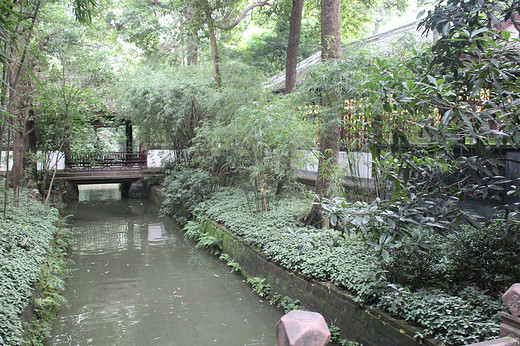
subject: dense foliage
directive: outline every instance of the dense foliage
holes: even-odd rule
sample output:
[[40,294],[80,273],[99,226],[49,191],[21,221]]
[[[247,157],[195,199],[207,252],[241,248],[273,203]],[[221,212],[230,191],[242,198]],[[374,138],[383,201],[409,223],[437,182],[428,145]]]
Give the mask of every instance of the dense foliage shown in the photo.
[[30,198],[28,193],[24,193],[20,198],[19,206],[8,204],[5,218],[0,219],[0,342],[7,344],[20,344],[23,330],[22,323],[19,316],[28,304],[36,284],[44,267],[50,269],[47,256],[52,247],[52,240],[57,230],[58,214],[57,210],[43,205],[39,202]]
[[138,136],[142,144],[147,147],[154,147],[163,144],[178,150],[186,149],[195,135],[195,129],[206,116],[206,99],[216,91],[211,88],[213,82],[206,76],[207,68],[189,67],[179,69],[163,68],[154,69],[150,68],[141,68],[134,71],[126,77],[120,91],[120,101],[126,114],[134,118],[134,124],[140,129]]
[[[407,246],[393,249],[390,254],[392,260],[387,268],[389,280],[417,289],[423,287],[437,287],[453,291],[469,285],[485,291],[498,298],[513,284],[518,281],[520,274],[519,268],[520,262],[511,254],[520,251],[520,244],[511,235],[511,231],[514,226],[511,222],[501,220],[489,223],[480,230],[467,227],[451,234],[447,238],[425,232],[415,235],[428,238],[428,247],[427,251]],[[413,238],[419,243],[424,243],[424,240]]]
[[56,230],[46,259],[46,263],[43,265],[39,280],[35,285],[39,292],[38,296],[34,296],[34,312],[31,322],[31,327],[25,338],[30,345],[43,345],[44,340],[49,336],[53,322],[58,312],[64,305],[66,301],[62,294],[65,289],[65,278],[71,273],[68,268],[69,260],[69,254],[72,244],[71,230],[67,228],[61,227]]
[[[305,198],[285,198],[277,200],[269,212],[255,214],[254,203],[243,190],[227,188],[216,191],[211,197],[197,205],[196,214],[203,215],[221,223],[253,245],[262,249],[266,256],[286,268],[312,279],[330,282],[349,291],[359,303],[377,306],[422,327],[424,331],[423,337],[435,337],[449,344],[458,344],[487,339],[497,334],[502,304],[498,299],[487,296],[479,285],[481,281],[473,281],[477,289],[467,282],[457,282],[458,286],[446,285],[448,272],[455,276],[464,264],[452,262],[452,267],[445,264],[448,260],[438,263],[436,259],[446,256],[453,261],[459,260],[465,239],[478,236],[460,232],[441,244],[437,242],[437,247],[444,249],[442,255],[431,253],[409,253],[404,247],[391,252],[391,261],[389,265],[381,261],[377,252],[367,246],[361,235],[353,234],[346,236],[335,230],[326,230],[302,226],[298,220],[305,212],[309,201]],[[208,247],[218,252],[219,240],[212,236],[202,234],[196,222],[190,222],[186,228],[188,236],[198,241],[201,247]],[[421,287],[410,285],[395,274],[398,269],[402,277],[413,278],[416,270],[431,271],[429,276],[424,273],[417,278],[423,280]],[[488,229],[493,230],[504,239],[503,228],[491,225]],[[481,267],[463,267],[478,276]],[[430,258],[416,263],[407,260],[414,260],[423,256]],[[441,270],[433,268],[445,265]],[[443,277],[439,278],[438,272],[442,272]],[[387,276],[384,267],[390,272]]]
[[[510,201],[520,193],[518,177],[505,177],[504,147],[520,148],[520,97],[518,40],[500,26],[505,19],[518,28],[519,1],[444,0],[437,3],[419,25],[427,32],[435,30],[442,36],[429,47],[421,47],[407,36],[385,48],[352,46],[343,59],[325,62],[309,71],[295,94],[280,96],[264,88],[265,74],[281,71],[286,55],[291,1],[181,0],[145,3],[134,0],[98,3],[90,0],[28,2],[4,1],[0,25],[5,51],[0,52],[0,63],[3,68],[0,143],[13,149],[12,186],[17,187],[35,178],[41,191],[52,191],[53,169],[49,164],[39,175],[30,159],[36,151],[62,151],[72,156],[117,149],[124,139],[120,131],[97,131],[94,127],[133,123],[142,150],[159,147],[174,149],[190,163],[170,170],[165,181],[165,212],[184,222],[193,214],[200,212],[225,224],[284,266],[318,280],[327,280],[349,290],[360,302],[378,305],[425,328],[425,333],[456,343],[484,338],[496,331],[495,314],[499,306],[482,294],[487,290],[495,297],[520,277],[517,262],[504,259],[518,252],[518,227],[511,233],[518,204],[508,204],[503,220],[485,225],[463,207],[466,199]],[[324,49],[339,38],[339,25],[345,40],[353,40],[369,30],[365,23],[377,24],[393,10],[404,11],[407,1],[341,1],[343,15],[334,34],[323,41]],[[337,163],[339,147],[347,150],[371,152],[375,199],[354,204],[342,197],[345,172]],[[47,231],[33,234],[32,207],[22,199],[19,211],[8,211],[15,223],[6,218],[3,254],[43,253],[49,249],[26,245],[48,243]],[[295,172],[310,154],[318,157],[317,195],[331,198],[315,201],[312,210],[324,209],[325,213],[308,219],[334,228],[320,230],[297,223],[312,199],[284,200],[284,193],[295,190]],[[300,58],[311,55],[319,40],[320,9],[317,0],[305,3]],[[33,263],[21,256],[16,265],[1,264],[6,276],[22,282],[16,288],[32,283],[42,259],[36,256]],[[197,234],[199,247],[218,248],[218,239]],[[472,326],[461,325],[456,314],[462,310]],[[250,24],[264,29],[258,36],[245,31]],[[2,336],[4,342],[17,342],[16,327],[13,323],[13,336]],[[213,193],[216,184],[237,188]],[[51,215],[35,214],[44,226]],[[434,304],[438,310],[428,313],[424,303]],[[24,302],[16,300],[11,316]],[[263,292],[261,279],[252,281]],[[490,308],[472,305],[471,299]],[[91,23],[80,27],[76,21]]]
[[[380,117],[393,125],[386,131],[373,131],[369,145],[377,170],[376,182],[379,196],[384,202],[378,212],[384,212],[387,205],[394,211],[407,211],[407,220],[400,227],[392,220],[383,219],[383,227],[375,235],[402,240],[417,225],[423,229],[425,224],[438,232],[446,234],[458,230],[463,222],[478,228],[482,225],[463,204],[469,199],[509,202],[509,197],[518,194],[518,181],[514,175],[505,176],[506,167],[511,162],[502,151],[505,147],[517,149],[520,129],[518,118],[520,91],[518,84],[520,55],[516,47],[518,39],[512,37],[511,33],[498,27],[491,28],[499,22],[497,15],[514,12],[518,4],[498,1],[489,3],[448,1],[435,7],[421,24],[428,31],[438,28],[443,36],[429,48],[395,64],[378,59],[374,72],[365,85],[373,91],[366,103],[370,112],[375,104]],[[512,204],[509,210],[516,210],[518,205]],[[383,110],[379,109],[378,103],[383,103]],[[461,9],[468,5],[468,12]]]
[[166,215],[173,216],[178,223],[183,224],[192,216],[195,207],[206,198],[208,197],[213,190],[213,178],[209,172],[203,170],[186,167],[182,165],[176,165],[168,170],[163,185],[165,196],[161,208],[161,212]]

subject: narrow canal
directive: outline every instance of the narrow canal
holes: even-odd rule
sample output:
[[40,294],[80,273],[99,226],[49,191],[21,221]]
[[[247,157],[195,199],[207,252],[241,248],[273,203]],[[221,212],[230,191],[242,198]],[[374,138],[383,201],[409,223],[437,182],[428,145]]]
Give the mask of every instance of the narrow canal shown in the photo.
[[193,243],[185,240],[180,230],[171,224],[159,219],[152,205],[146,200],[122,200],[116,185],[97,185],[80,189],[80,200],[71,205],[70,212],[74,216],[72,224],[75,239],[72,257],[74,262],[72,275],[66,291],[67,307],[62,310],[54,324],[49,344],[58,345],[276,345],[275,324],[283,313],[255,295],[241,277],[229,271],[228,267],[206,251],[195,249]]

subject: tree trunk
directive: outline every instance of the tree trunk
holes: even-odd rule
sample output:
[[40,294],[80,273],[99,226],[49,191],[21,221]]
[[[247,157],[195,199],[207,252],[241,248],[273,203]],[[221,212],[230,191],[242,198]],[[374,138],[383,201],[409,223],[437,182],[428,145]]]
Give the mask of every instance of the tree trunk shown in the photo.
[[217,89],[221,89],[221,77],[219,63],[219,57],[217,48],[217,44],[216,40],[215,31],[214,27],[210,26],[209,31],[209,37],[210,41],[211,53],[213,65],[213,70],[214,78]]
[[322,55],[322,60],[337,59],[341,58],[341,25],[340,8],[341,0],[322,0],[321,5],[321,33]]
[[[334,126],[326,126],[320,136],[320,155],[318,163],[318,170],[316,184],[315,188],[316,194],[319,198],[330,198],[332,179],[330,172],[337,165],[339,157],[340,135],[340,129]],[[322,61],[341,58],[341,35],[340,6],[341,0],[322,0],[321,5],[321,32],[322,54]],[[328,227],[328,220],[322,220],[321,215],[321,205],[319,200],[313,204],[310,213],[302,220],[307,224],[311,224],[318,225],[320,221],[323,221],[322,226]],[[322,99],[321,107],[331,107],[330,98]]]
[[303,0],[293,0],[290,22],[288,46],[286,61],[286,74],[284,94],[288,94],[295,88],[297,81],[297,61],[301,30],[301,26],[303,7]]
[[[12,116],[13,134],[13,162],[11,180],[12,186],[16,192],[22,185],[25,175],[24,173],[27,167],[29,160],[29,141],[27,127],[28,118],[34,91],[34,86],[31,77],[28,72],[23,72],[19,83],[12,89],[9,111]],[[32,68],[32,64],[28,64],[28,68]]]
[[376,19],[374,23],[374,29],[372,35],[374,35],[378,34],[380,26],[381,21],[380,19]]
[[188,65],[198,65],[198,48],[195,35],[193,35],[188,38]]
[[[315,185],[315,194],[320,198],[330,198],[331,196],[332,180],[331,171],[337,167],[339,160],[340,134],[340,128],[332,127],[320,135],[320,150],[318,162],[318,168],[317,179]],[[325,221],[323,226],[326,226],[328,222],[321,217],[321,201],[316,201],[312,206],[311,210],[308,215],[304,217],[303,221],[309,225],[315,225],[319,226],[320,221]]]
[[41,4],[41,0],[39,0],[35,5],[30,27],[23,32],[22,26],[17,26],[15,30],[20,36],[18,46],[13,46],[12,59],[9,65],[8,79],[7,82],[9,91],[8,104],[8,110],[12,118],[13,132],[13,152],[12,183],[16,193],[21,186],[24,176],[24,161],[27,162],[26,152],[26,148],[28,144],[27,138],[26,125],[34,91],[33,79],[29,72],[34,66],[34,60],[29,50],[29,45],[33,37],[35,24],[38,17]]
[[12,156],[13,162],[11,170],[11,187],[14,189],[15,193],[21,188],[24,175],[23,163],[25,150],[23,133],[25,132],[25,128],[21,126],[21,122],[19,118],[15,118],[13,122],[13,141]]

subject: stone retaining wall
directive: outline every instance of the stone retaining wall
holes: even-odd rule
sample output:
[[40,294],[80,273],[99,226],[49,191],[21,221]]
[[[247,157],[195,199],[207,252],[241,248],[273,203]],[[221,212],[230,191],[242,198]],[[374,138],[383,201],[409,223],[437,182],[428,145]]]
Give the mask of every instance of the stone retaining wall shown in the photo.
[[221,241],[223,252],[229,255],[238,262],[249,276],[266,278],[274,291],[284,296],[299,299],[305,308],[321,313],[330,325],[331,323],[340,328],[343,337],[356,341],[365,345],[389,346],[396,345],[437,345],[441,343],[431,339],[419,340],[413,337],[422,331],[392,317],[385,313],[369,307],[362,307],[354,301],[352,297],[332,284],[310,281],[301,276],[285,270],[276,264],[266,259],[262,251],[249,245],[239,237],[221,225],[206,217],[202,223],[203,230]]

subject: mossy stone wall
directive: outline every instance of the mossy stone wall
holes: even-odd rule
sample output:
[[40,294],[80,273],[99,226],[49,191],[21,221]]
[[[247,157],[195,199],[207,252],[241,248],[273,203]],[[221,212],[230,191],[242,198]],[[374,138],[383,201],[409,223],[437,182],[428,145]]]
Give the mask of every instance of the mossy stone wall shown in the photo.
[[299,299],[305,308],[321,313],[329,323],[333,324],[341,329],[342,336],[366,345],[390,346],[395,345],[439,345],[435,340],[427,339],[421,341],[413,337],[422,331],[413,327],[378,310],[368,307],[363,307],[354,301],[352,297],[332,284],[310,281],[299,275],[290,272],[270,261],[263,255],[262,251],[247,244],[238,236],[234,234],[221,225],[208,218],[203,218],[202,223],[203,230],[221,241],[222,251],[230,256],[241,265],[243,269],[249,276],[266,278],[274,291],[284,296]]

